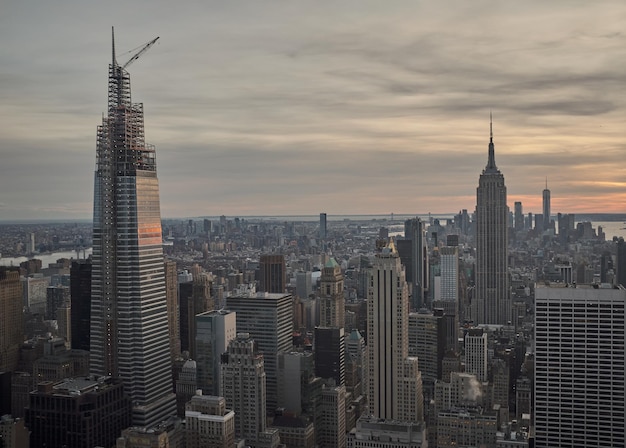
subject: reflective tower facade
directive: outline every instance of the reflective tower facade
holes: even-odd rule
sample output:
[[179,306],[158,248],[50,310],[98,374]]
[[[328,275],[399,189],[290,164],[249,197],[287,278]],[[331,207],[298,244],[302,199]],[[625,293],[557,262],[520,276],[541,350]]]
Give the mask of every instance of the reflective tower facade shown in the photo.
[[492,132],[490,132],[490,139],[487,165],[480,176],[477,191],[476,222],[476,292],[472,305],[472,316],[476,324],[507,324],[510,319],[511,309],[508,274],[508,219],[507,192],[503,175],[495,164],[495,152]]
[[[125,393],[130,396],[133,404],[133,426],[152,426],[175,412],[175,398],[172,392],[171,368],[163,252],[162,245],[159,191],[154,147],[146,144],[144,137],[143,104],[131,103],[130,77],[124,66],[117,64],[113,43],[113,58],[109,68],[108,111],[97,131],[97,146],[94,197],[90,364],[91,374],[114,376],[123,380]],[[147,47],[130,60],[137,58]]]

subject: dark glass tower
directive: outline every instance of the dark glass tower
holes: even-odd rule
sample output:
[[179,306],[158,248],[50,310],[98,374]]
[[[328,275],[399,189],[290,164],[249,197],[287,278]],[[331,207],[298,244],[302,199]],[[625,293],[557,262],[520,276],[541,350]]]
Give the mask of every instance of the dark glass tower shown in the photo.
[[172,384],[160,211],[159,191],[154,147],[146,144],[144,137],[143,105],[131,102],[130,76],[125,68],[155,42],[154,40],[121,67],[116,60],[114,42],[112,63],[109,67],[108,102],[108,114],[97,129],[97,156],[95,176],[94,198],[90,365],[93,374],[117,377],[123,380],[125,392],[131,398],[133,405],[133,426],[151,426],[175,413],[175,398],[172,392]]
[[503,175],[495,164],[495,151],[492,132],[490,132],[488,163],[480,176],[477,191],[476,222],[476,292],[472,305],[472,313],[475,324],[507,324],[510,319],[511,309],[508,275],[508,219],[507,192]]

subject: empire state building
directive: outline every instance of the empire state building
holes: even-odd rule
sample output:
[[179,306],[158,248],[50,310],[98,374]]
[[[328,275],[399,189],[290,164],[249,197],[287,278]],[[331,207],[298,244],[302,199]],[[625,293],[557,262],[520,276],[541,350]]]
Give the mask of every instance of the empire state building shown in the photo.
[[475,218],[476,238],[476,284],[475,295],[472,302],[472,316],[475,324],[497,324],[506,325],[511,319],[511,306],[508,273],[508,219],[507,192],[503,175],[497,167],[495,161],[495,150],[493,140],[492,123],[490,123],[490,139],[488,153],[488,163],[480,176],[477,191],[477,201]]
[[131,102],[130,76],[125,69],[154,43],[154,39],[122,66],[116,62],[114,40],[112,62],[109,66],[108,95],[108,113],[97,130],[96,162],[94,198],[90,364],[91,374],[117,377],[123,380],[125,393],[130,396],[133,404],[132,422],[134,426],[152,426],[175,413],[175,398],[172,393],[172,387],[164,268],[162,243],[159,191],[154,147],[145,143],[144,134],[143,105]]

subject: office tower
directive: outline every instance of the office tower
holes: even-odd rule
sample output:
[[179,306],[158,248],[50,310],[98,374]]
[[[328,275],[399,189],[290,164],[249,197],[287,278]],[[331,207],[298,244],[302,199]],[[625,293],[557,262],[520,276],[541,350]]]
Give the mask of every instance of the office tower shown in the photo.
[[[108,111],[97,131],[97,149],[94,196],[90,366],[92,374],[119,377],[124,383],[124,388],[133,403],[133,426],[152,426],[175,413],[175,397],[172,391],[171,367],[158,183],[154,147],[144,142],[143,104],[131,103],[130,76],[123,65],[118,64],[113,43],[113,58],[109,68]],[[153,44],[154,40],[139,52],[136,57]]]
[[364,388],[367,386],[367,348],[363,336],[355,328],[346,338],[346,358],[350,357],[356,363],[358,379],[361,383],[361,387]]
[[319,235],[320,239],[326,239],[327,237],[327,214],[325,213],[320,213],[319,226]]
[[324,386],[321,394],[319,410],[319,414],[316,420],[315,428],[317,445],[321,447],[338,448],[345,448],[346,444],[346,411],[345,407],[346,399],[346,390],[344,385],[339,386]]
[[624,238],[620,237],[616,243],[617,249],[616,248],[617,256],[617,265],[615,279],[615,285],[621,285],[626,287],[626,243],[624,242]]
[[255,340],[252,339],[248,333],[239,333],[236,338],[230,341],[227,352],[222,357],[221,371],[222,375],[221,395],[226,399],[226,406],[235,411],[235,433],[237,437],[245,439],[245,444],[253,447],[276,446],[279,442],[278,430],[268,430],[266,426],[266,376],[264,370],[264,356],[260,354]]
[[476,281],[475,296],[472,303],[473,319],[476,324],[501,324],[506,325],[510,321],[511,307],[508,274],[508,218],[507,195],[504,177],[495,165],[495,151],[493,141],[493,133],[490,131],[490,139],[487,165],[480,176],[477,190],[476,223]]
[[196,350],[198,387],[201,389],[204,395],[220,395],[220,357],[227,349],[229,342],[237,336],[236,313],[225,310],[214,310],[196,315]]
[[69,302],[66,302],[57,308],[56,317],[58,328],[58,335],[65,340],[66,345],[68,348],[71,347],[72,336],[71,333],[71,306]]
[[192,292],[191,297],[186,300],[187,309],[185,314],[188,320],[187,327],[189,342],[188,348],[191,358],[197,358],[197,353],[196,340],[195,336],[197,332],[195,315],[215,309],[215,302],[212,296],[212,288],[213,278],[211,274],[202,271],[200,266],[194,265],[193,269]]
[[616,446],[625,446],[625,370],[624,355],[625,337],[624,328],[626,293],[624,288],[598,288],[587,285],[566,288],[562,283],[547,287],[537,285],[535,292],[536,301],[535,324],[535,382],[534,386],[535,444],[537,448],[583,446],[588,448]]
[[[442,361],[445,353],[446,330],[443,312],[441,309],[437,309],[433,312],[422,308],[418,313],[409,313],[409,324],[408,328],[409,348],[408,350],[409,356],[418,358],[423,383],[425,391],[432,392],[436,380],[441,378]],[[432,398],[432,393],[428,394]]]
[[47,289],[50,284],[50,277],[46,277],[40,273],[36,273],[31,276],[22,278],[24,305],[30,313],[44,315],[46,310],[47,302]]
[[488,348],[487,333],[480,329],[469,329],[464,339],[465,353],[465,373],[474,374],[480,382],[487,382],[487,368],[488,360],[487,356]]
[[117,440],[116,448],[180,448],[184,447],[184,429],[181,421],[173,416],[149,429],[142,427],[132,427],[125,429]]
[[322,270],[320,281],[320,295],[319,299],[320,307],[320,326],[327,327],[344,328],[345,324],[345,304],[343,276],[341,268],[334,258],[330,258]]
[[433,302],[433,308],[442,308],[444,311],[444,316],[446,331],[446,349],[451,350],[457,350],[458,333],[459,323],[459,267],[458,246],[447,246],[440,248],[440,267],[441,289],[441,298],[438,302]]
[[357,426],[348,433],[346,447],[349,448],[399,448],[403,447],[412,448],[421,448],[427,446],[426,437],[423,423],[417,422],[391,421],[392,422],[383,421],[373,416],[362,416],[357,422]]
[[314,418],[319,409],[317,408],[322,388],[322,379],[315,375],[315,370],[314,355],[310,351],[306,352],[293,352],[279,352],[278,377],[279,390],[278,397],[278,407],[284,409],[284,413],[297,416],[306,415]]
[[14,418],[10,415],[4,415],[0,416],[0,440],[2,448],[28,448],[29,444],[30,434],[29,429],[25,427],[24,420],[19,418]]
[[381,252],[376,254],[369,276],[368,301],[367,300],[368,314],[367,336],[369,374],[367,391],[370,413],[376,418],[417,422],[423,421],[422,377],[419,371],[417,358],[408,357],[408,289],[404,271],[394,245],[391,241]]
[[260,286],[259,291],[264,292],[281,294],[285,292],[286,284],[286,268],[284,255],[261,255],[260,260]]
[[305,272],[299,271],[301,272],[296,272],[296,295],[301,299],[307,299],[312,292],[312,272],[309,271]]
[[195,395],[189,402],[186,407],[185,414],[185,440],[187,448],[230,448],[235,446],[235,413],[232,409],[228,409],[226,401],[224,397],[217,396]]
[[183,419],[185,415],[185,407],[188,401],[195,395],[198,390],[197,369],[197,365],[196,361],[188,359],[183,364],[178,375],[178,378],[175,383],[175,389],[177,405],[177,415]]
[[543,201],[542,212],[543,210],[543,230],[548,230],[551,226],[551,221],[550,216],[551,218],[550,197],[550,190],[548,189],[547,178],[546,179],[546,184],[545,188],[542,193]]
[[258,345],[258,349],[263,353],[267,388],[267,407],[268,413],[274,413],[277,405],[277,390],[278,354],[283,351],[290,351],[292,347],[292,339],[293,327],[292,323],[293,299],[291,295],[258,293],[254,296],[251,292],[249,295],[227,297],[227,309],[236,312],[236,324],[238,333],[248,333]]
[[332,379],[337,386],[345,384],[345,337],[343,328],[315,327],[315,343],[314,347],[315,357],[315,371],[316,375],[324,379]]
[[478,447],[496,447],[497,415],[484,413],[475,408],[461,409],[452,408],[448,410],[444,410],[438,413],[437,418],[437,448]]
[[272,423],[272,427],[279,430],[281,445],[287,447],[312,448],[316,448],[315,435],[316,429],[314,423],[310,418],[303,416],[298,417],[288,414],[284,414],[275,417]]
[[399,241],[398,249],[404,265],[405,265],[407,281],[412,285],[411,309],[416,311],[426,305],[425,299],[428,288],[429,271],[428,260],[428,250],[425,233],[425,223],[418,217],[412,219],[406,220],[404,226],[405,240],[410,240],[411,244]]
[[168,324],[168,328],[170,344],[170,357],[173,360],[180,356],[181,352],[180,333],[180,318],[178,294],[178,284],[176,262],[168,260],[164,262],[165,281]]
[[57,308],[64,304],[70,302],[70,291],[68,287],[59,285],[54,286],[48,286],[46,293],[46,311],[45,316],[46,320],[57,320]]
[[114,446],[121,431],[131,424],[131,408],[130,397],[125,393],[122,381],[108,377],[86,378],[67,379],[60,382],[44,382],[39,384],[37,390],[30,393],[30,404],[26,411],[26,425],[31,431],[31,448],[57,447],[90,448],[98,446],[109,447]]
[[523,211],[522,202],[517,201],[514,205],[514,225],[515,231],[520,231],[524,230],[524,218]]
[[73,261],[70,270],[70,296],[72,312],[71,315],[71,333],[73,336],[71,344],[72,349],[90,350],[90,344],[91,299],[91,279],[92,265],[90,260]]
[[23,332],[24,334],[22,311],[22,283],[20,280],[19,268],[14,268],[0,267],[0,372],[7,371],[14,371],[18,368],[20,347],[24,340]]

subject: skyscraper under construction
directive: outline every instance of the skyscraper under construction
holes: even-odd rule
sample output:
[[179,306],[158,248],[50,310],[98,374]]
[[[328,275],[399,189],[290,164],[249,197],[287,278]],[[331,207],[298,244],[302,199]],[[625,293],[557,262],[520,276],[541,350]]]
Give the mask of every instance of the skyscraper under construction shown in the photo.
[[130,75],[125,68],[156,42],[157,38],[147,44],[125,64],[121,65],[116,61],[114,39],[112,50],[112,62],[109,68],[108,97],[108,111],[97,131],[97,150],[94,195],[90,367],[93,374],[117,377],[123,380],[125,393],[131,397],[133,407],[132,424],[138,426],[152,426],[175,412],[175,399],[172,393],[170,356],[161,227],[159,192],[154,147],[146,144],[144,137],[143,104],[131,103]]

